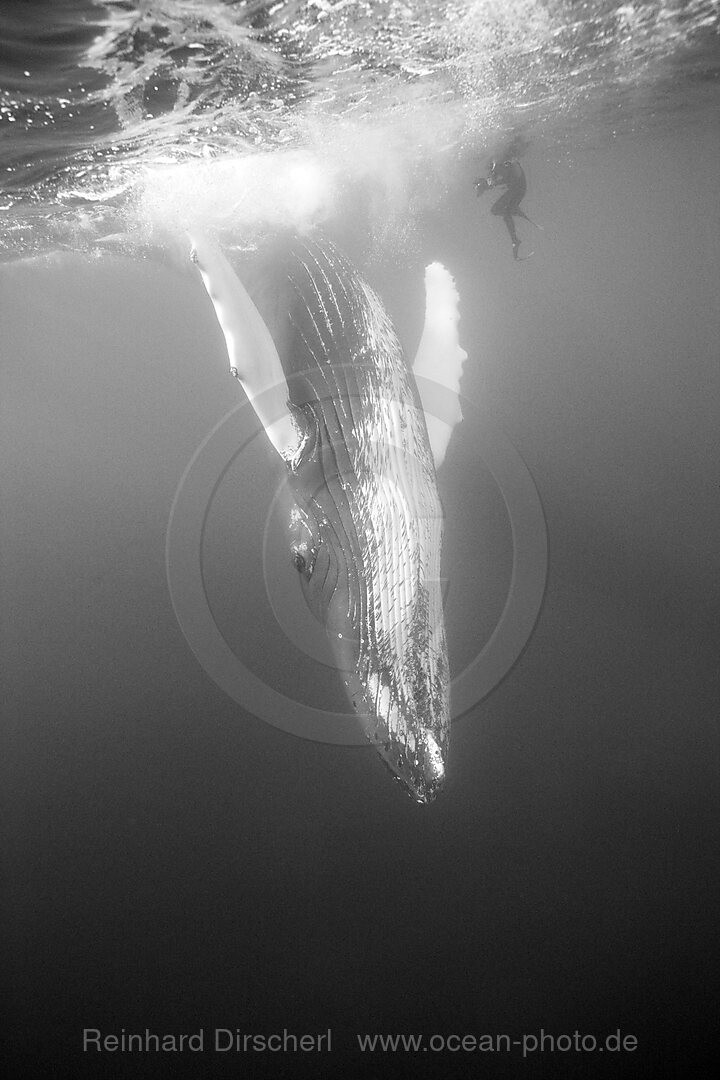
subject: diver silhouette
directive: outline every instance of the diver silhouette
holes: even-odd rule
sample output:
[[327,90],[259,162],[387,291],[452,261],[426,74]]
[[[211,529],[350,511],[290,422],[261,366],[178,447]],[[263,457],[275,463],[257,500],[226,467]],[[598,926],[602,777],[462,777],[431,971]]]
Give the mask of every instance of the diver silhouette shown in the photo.
[[514,259],[519,259],[518,252],[520,243],[513,220],[514,216],[521,217],[535,225],[519,206],[526,193],[527,183],[523,169],[517,160],[507,159],[501,163],[491,162],[487,177],[482,177],[475,181],[476,196],[479,196],[491,188],[500,186],[508,188],[491,207],[492,214],[503,218],[511,239]]

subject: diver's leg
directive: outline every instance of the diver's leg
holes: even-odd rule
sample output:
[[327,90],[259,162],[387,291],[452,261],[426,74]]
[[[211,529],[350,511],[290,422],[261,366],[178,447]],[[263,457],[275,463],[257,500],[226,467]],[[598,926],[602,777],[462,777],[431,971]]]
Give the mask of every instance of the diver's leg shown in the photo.
[[493,215],[503,217],[508,213],[511,208],[511,204],[510,193],[506,191],[503,195],[501,195],[491,207],[490,210]]
[[515,229],[512,213],[508,211],[503,215],[503,219],[507,228],[511,239],[513,251],[513,255],[517,260],[519,245],[520,242]]
[[502,216],[509,233],[513,247],[513,254],[516,259],[519,245],[519,241],[516,233],[512,215],[517,211],[514,198],[512,197],[511,192],[507,191],[491,206],[491,213],[496,216]]

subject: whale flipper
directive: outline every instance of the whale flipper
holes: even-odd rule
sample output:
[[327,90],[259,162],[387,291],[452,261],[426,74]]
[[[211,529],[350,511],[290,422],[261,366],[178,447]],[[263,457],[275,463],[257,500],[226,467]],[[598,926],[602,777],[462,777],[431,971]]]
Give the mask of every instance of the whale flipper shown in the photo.
[[304,436],[295,413],[288,405],[289,396],[288,386],[278,352],[269,330],[253,302],[220,248],[208,236],[194,231],[190,236],[193,247],[192,257],[200,272],[226,341],[231,373],[240,381],[273,446],[286,461],[292,459],[300,449]]
[[413,367],[425,416],[431,448],[436,469],[442,464],[453,429],[463,418],[458,394],[464,364],[468,354],[459,344],[458,331],[459,313],[458,309],[459,297],[453,278],[442,264],[435,262],[428,266],[425,273],[426,307],[424,327]]

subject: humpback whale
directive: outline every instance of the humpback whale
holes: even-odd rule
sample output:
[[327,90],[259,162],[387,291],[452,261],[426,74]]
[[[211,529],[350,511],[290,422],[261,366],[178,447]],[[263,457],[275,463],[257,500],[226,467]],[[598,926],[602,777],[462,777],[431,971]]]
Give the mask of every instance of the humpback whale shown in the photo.
[[419,348],[411,369],[382,302],[343,254],[329,241],[295,240],[285,266],[291,294],[282,358],[267,326],[220,247],[206,235],[192,234],[193,254],[225,338],[231,373],[239,380],[274,448],[285,463],[294,503],[288,524],[290,551],[309,609],[323,622],[350,699],[366,735],[393,774],[419,803],[432,802],[445,783],[450,725],[449,672],[440,571],[443,521],[436,476],[455,424],[462,418],[457,394],[466,354],[457,341],[458,297],[452,277],[442,265],[433,262],[425,271],[426,313]]

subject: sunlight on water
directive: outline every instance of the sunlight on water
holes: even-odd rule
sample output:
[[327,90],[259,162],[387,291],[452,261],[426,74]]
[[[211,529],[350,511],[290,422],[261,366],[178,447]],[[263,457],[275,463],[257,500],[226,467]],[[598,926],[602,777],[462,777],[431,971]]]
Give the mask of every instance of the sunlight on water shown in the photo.
[[232,226],[241,230],[266,227],[292,226],[303,232],[330,213],[333,206],[333,179],[330,173],[321,169],[305,151],[289,151],[273,154],[265,152],[239,157],[147,169],[141,199],[142,213],[152,227],[187,228],[193,224],[220,229]]
[[[186,229],[193,224],[218,230],[233,230],[249,243],[268,229],[290,228],[302,234],[336,216],[347,200],[361,188],[363,207],[374,230],[388,227],[422,204],[437,201],[447,152],[455,148],[463,118],[451,108],[443,111],[426,107],[419,115],[388,125],[338,123],[332,126],[332,138],[323,141],[320,134],[330,126],[318,123],[312,132],[308,126],[306,144],[302,147],[205,158],[198,161],[144,168],[137,205],[140,217],[149,231]],[[422,163],[421,177],[415,174]]]

